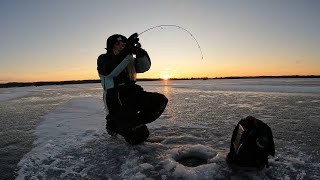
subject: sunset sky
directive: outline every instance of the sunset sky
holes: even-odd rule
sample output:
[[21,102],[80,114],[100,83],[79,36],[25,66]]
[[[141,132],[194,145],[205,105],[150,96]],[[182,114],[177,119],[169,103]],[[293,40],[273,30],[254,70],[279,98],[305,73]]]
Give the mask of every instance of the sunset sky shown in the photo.
[[0,0],[0,83],[8,82],[47,81],[98,79],[96,68],[96,60],[100,54],[105,53],[106,40],[111,34],[119,33],[128,36],[135,32],[141,32],[156,25],[178,25],[190,31],[197,40],[203,53],[203,58],[196,42],[186,31],[173,27],[169,27],[154,29],[140,35],[140,41],[144,49],[148,51],[152,61],[152,67],[148,72],[138,75],[138,78],[181,77],[212,77],[235,76],[286,75],[320,75],[320,0],[270,0],[266,1],[244,0],[217,1],[211,0],[163,0],[159,1],[143,0],[132,1],[128,0],[109,1],[102,0]]

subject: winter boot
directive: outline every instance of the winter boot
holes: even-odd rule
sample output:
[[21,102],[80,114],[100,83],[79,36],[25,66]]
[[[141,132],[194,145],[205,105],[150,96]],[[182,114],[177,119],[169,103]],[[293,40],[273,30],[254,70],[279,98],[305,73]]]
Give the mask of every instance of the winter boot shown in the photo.
[[115,127],[113,120],[112,120],[110,115],[108,114],[106,117],[106,129],[108,134],[112,136],[116,136],[118,134]]

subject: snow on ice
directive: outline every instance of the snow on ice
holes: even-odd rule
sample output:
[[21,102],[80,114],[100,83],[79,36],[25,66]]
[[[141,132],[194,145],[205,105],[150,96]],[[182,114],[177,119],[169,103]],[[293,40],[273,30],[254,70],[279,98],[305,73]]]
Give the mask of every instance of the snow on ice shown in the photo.
[[[19,169],[17,179],[163,179],[231,179],[235,180],[252,179],[320,179],[320,166],[318,160],[298,148],[294,148],[295,140],[287,144],[294,144],[290,148],[281,144],[287,142],[283,139],[274,139],[277,144],[275,157],[269,157],[269,167],[257,172],[235,171],[228,167],[225,161],[226,156],[229,151],[229,144],[233,128],[239,119],[223,114],[224,106],[232,109],[238,104],[238,108],[251,109],[255,106],[239,106],[246,104],[245,99],[267,97],[262,99],[267,101],[271,98],[273,102],[278,98],[277,94],[265,95],[240,93],[236,95],[229,93],[208,91],[204,93],[197,90],[182,90],[189,95],[183,95],[174,88],[171,102],[183,101],[184,103],[171,104],[159,119],[148,125],[150,132],[150,137],[148,141],[140,145],[132,146],[126,143],[121,136],[111,137],[105,132],[105,112],[101,100],[95,97],[75,98],[46,115],[35,131],[37,138],[31,151],[25,155],[18,165]],[[219,108],[223,108],[219,115],[215,110],[216,115],[214,121],[207,115],[198,122],[188,123],[178,121],[179,115],[174,114],[175,108],[182,109],[186,106],[182,114],[192,117],[195,113],[204,111],[208,112],[208,104],[197,104],[196,98],[206,101],[219,104]],[[183,159],[190,157],[203,162],[195,166],[188,166],[183,163]],[[275,115],[268,113],[270,108],[266,107],[257,110],[265,112],[263,117],[270,119]],[[197,112],[191,108],[187,108],[190,104],[199,106]],[[233,96],[240,97],[241,103],[233,102]],[[264,106],[269,104],[260,102],[259,106]],[[298,96],[298,101],[305,98]],[[319,103],[316,98],[312,103]],[[311,151],[317,153],[317,149]]]
[[[191,144],[171,148],[171,145],[182,141],[180,136],[173,136],[172,139],[161,137],[153,137],[160,142],[147,142],[141,145],[135,146],[127,145],[122,137],[112,138],[105,134],[105,122],[100,120],[104,118],[104,111],[100,102],[95,99],[85,98],[71,100],[68,105],[59,108],[55,111],[45,116],[45,120],[37,127],[36,131],[37,139],[34,143],[34,147],[19,163],[20,170],[17,179],[68,178],[72,177],[76,178],[90,179],[90,169],[119,168],[120,170],[119,174],[100,174],[99,177],[107,177],[123,179],[144,179],[150,176],[157,176],[163,179],[179,178],[190,179],[196,179],[200,177],[206,179],[210,179],[215,174],[216,162],[223,161],[225,157],[212,148],[204,145],[197,144],[197,137],[185,137]],[[120,164],[116,163],[111,164],[119,167],[108,167],[110,166],[100,167],[104,164],[94,164],[79,171],[75,166],[86,166],[87,157],[78,157],[73,151],[80,151],[84,154],[89,153],[94,153],[99,146],[108,149],[118,149],[110,154],[105,154],[101,156],[107,156],[106,161],[112,158],[117,158],[124,163]],[[195,167],[186,167],[176,161],[185,156],[192,156],[206,159],[208,163]],[[99,140],[105,145],[101,145],[87,147],[86,143]],[[99,153],[91,157],[99,162]],[[159,125],[159,121],[151,124],[151,128]],[[167,127],[160,127],[160,131],[164,131]],[[70,167],[60,165],[66,162]],[[147,157],[152,161],[145,162]],[[159,162],[150,164],[154,160]],[[73,164],[69,162],[74,161],[78,161]],[[152,174],[145,172],[154,172]],[[155,150],[159,149],[162,151]]]
[[33,88],[27,87],[22,87],[20,88],[8,88],[0,89],[0,102],[16,98],[24,96],[28,94]]

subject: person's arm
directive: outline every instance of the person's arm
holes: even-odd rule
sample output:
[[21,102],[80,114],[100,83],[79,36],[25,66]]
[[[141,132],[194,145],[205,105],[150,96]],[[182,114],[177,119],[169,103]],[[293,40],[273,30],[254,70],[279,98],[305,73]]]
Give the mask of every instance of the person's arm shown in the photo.
[[106,75],[106,68],[105,64],[106,54],[102,54],[98,57],[97,62],[97,68],[98,74]]
[[[130,62],[134,61],[134,59],[132,55],[128,55],[112,70],[110,71],[112,72],[105,74],[107,75],[101,74],[99,72],[100,81],[101,79],[101,84],[104,90],[106,90],[114,87],[114,78],[118,76],[127,66]],[[105,65],[108,66],[108,64]]]
[[144,49],[140,49],[137,54],[136,57],[135,66],[137,74],[138,73],[143,73],[149,70],[151,66],[151,62],[150,58],[148,54]]
[[127,55],[112,71],[106,76],[108,76],[113,78],[118,76],[127,66],[130,62],[134,61],[134,59],[132,55]]
[[[124,70],[125,67],[122,66],[124,66],[128,64],[128,60],[132,59],[127,56],[132,56],[131,54],[127,53],[122,53],[120,54],[115,56],[111,58],[112,57],[107,55],[109,54],[102,54],[98,57],[97,64],[97,69],[99,74],[106,76],[108,75],[118,67],[118,69],[122,67]],[[121,65],[120,66],[120,67],[117,66]]]

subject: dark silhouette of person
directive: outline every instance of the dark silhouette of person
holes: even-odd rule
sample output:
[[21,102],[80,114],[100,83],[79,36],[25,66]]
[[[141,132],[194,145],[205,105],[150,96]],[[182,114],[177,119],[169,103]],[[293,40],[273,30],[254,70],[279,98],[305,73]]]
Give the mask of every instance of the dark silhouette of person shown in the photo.
[[149,134],[146,124],[155,121],[163,112],[169,100],[162,94],[154,92],[145,92],[142,87],[136,84],[136,73],[143,73],[149,70],[151,66],[151,61],[147,51],[141,48],[141,44],[139,42],[138,34],[134,32],[128,39],[124,36],[119,34],[114,34],[107,39],[106,53],[99,56],[97,60],[97,68],[103,89],[104,90],[103,97],[107,113],[106,118],[106,131],[112,136],[119,134],[123,136],[128,143],[133,144],[137,144],[142,142],[148,138]]

